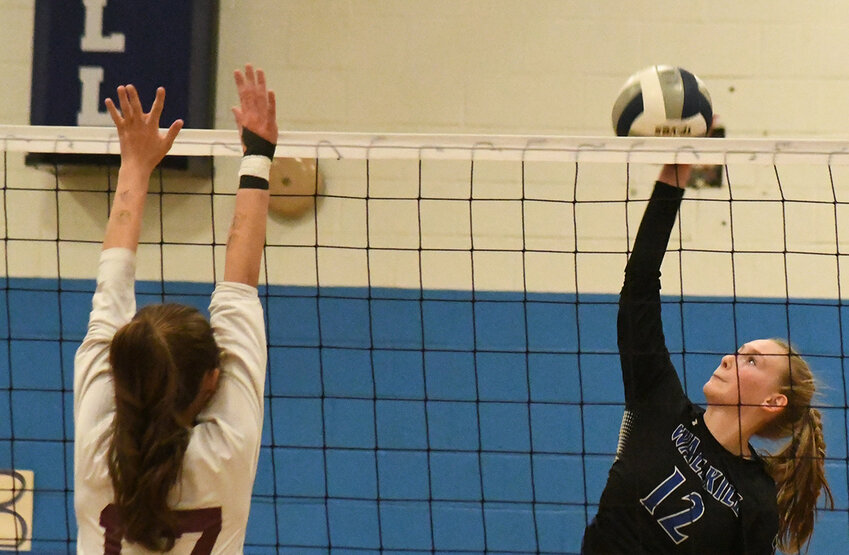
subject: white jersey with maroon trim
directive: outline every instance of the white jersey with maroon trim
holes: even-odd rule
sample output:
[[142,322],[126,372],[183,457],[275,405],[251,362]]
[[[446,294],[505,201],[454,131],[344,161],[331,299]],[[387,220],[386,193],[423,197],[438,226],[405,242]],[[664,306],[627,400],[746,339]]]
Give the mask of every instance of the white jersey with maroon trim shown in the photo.
[[[206,408],[200,413],[192,430],[179,481],[169,495],[169,505],[177,511],[181,535],[171,553],[239,553],[243,550],[250,503],[260,447],[267,352],[263,313],[256,288],[243,284],[226,282],[217,284],[210,303],[210,319],[215,339],[223,354],[218,389]],[[93,304],[86,336],[76,355],[74,372],[75,468],[75,507],[78,527],[77,552],[87,554],[145,552],[140,546],[123,541],[118,533],[119,523],[107,463],[110,430],[115,412],[114,386],[108,360],[110,343],[117,330],[131,320],[135,313],[135,254],[127,248],[106,249],[101,255]]]

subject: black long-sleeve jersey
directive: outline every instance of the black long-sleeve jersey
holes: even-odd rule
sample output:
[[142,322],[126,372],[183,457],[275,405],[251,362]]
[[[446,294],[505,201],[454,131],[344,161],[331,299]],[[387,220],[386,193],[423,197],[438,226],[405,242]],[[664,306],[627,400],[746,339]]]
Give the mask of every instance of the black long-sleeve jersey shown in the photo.
[[660,268],[684,190],[657,182],[643,218],[627,266],[619,303],[618,338],[626,402],[617,451],[596,515],[585,531],[583,553],[773,554],[778,525],[775,484],[756,454],[750,460],[730,453],[719,444],[703,422],[704,409],[693,404],[685,394],[666,347],[661,323]]

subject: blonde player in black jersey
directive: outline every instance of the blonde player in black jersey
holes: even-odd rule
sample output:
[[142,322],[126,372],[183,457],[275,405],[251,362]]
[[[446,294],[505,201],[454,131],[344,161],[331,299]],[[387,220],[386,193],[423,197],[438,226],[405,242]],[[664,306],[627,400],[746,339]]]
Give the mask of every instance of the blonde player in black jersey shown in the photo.
[[[725,356],[703,389],[708,405],[704,410],[687,399],[666,349],[661,320],[660,267],[689,175],[689,166],[664,166],[644,215],[625,272],[625,279],[619,301],[618,336],[626,403],[617,454],[600,501],[598,513],[584,533],[583,553],[772,554],[776,547],[791,553],[805,546],[813,530],[817,500],[824,487],[828,501],[834,504],[824,473],[825,448],[820,412],[810,406],[816,385],[806,362],[782,340],[762,339],[747,342],[736,353]],[[790,438],[784,450],[774,455],[760,455],[748,444],[751,437]]]
[[87,334],[76,355],[74,383],[75,452],[75,507],[78,526],[77,551],[84,554],[155,552],[234,554],[242,552],[260,445],[267,352],[263,313],[257,290],[269,198],[267,178],[278,134],[274,93],[267,90],[264,73],[249,66],[234,73],[241,105],[233,109],[245,149],[226,252],[223,281],[216,285],[210,304],[210,323],[195,309],[181,305],[150,305],[136,312],[134,289],[136,253],[150,174],[170,148],[183,123],[176,120],[164,134],[158,128],[166,92],[160,87],[150,112],[144,113],[136,90],[131,84],[117,88],[118,109],[110,99],[106,105],[117,127],[121,150],[121,163],[115,195],[105,235]]

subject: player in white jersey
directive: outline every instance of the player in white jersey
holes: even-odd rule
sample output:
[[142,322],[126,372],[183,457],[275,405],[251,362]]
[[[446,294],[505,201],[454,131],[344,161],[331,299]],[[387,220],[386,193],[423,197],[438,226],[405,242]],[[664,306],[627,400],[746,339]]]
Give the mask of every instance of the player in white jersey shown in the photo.
[[133,85],[117,87],[120,110],[109,99],[106,104],[117,128],[121,147],[121,164],[115,196],[105,235],[87,334],[75,357],[74,396],[75,442],[75,505],[78,527],[77,552],[88,554],[122,554],[155,551],[201,554],[242,552],[260,445],[267,352],[263,314],[257,291],[269,199],[268,174],[277,138],[275,94],[267,89],[264,73],[249,66],[234,73],[241,104],[233,109],[245,150],[227,246],[223,281],[217,284],[210,303],[210,323],[194,308],[181,305],[151,305],[136,312],[134,291],[135,258],[149,178],[178,135],[183,123],[177,119],[164,134],[158,128],[166,92],[160,87],[150,112],[145,113]]

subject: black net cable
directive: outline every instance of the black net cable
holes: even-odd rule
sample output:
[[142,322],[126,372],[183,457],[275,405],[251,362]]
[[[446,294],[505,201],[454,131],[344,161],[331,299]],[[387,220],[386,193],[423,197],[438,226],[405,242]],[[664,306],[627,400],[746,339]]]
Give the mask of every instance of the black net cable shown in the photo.
[[[738,301],[735,259],[734,212],[734,192],[730,178],[728,180],[728,210],[730,241],[730,258],[732,281],[732,293],[731,316],[734,345],[729,346],[732,352],[736,353],[741,341],[737,324],[737,307]],[[737,408],[738,418],[738,428],[739,448],[741,453],[744,452],[742,424],[742,404]],[[738,378],[737,387],[737,394],[739,400],[741,397],[740,383]],[[682,326],[684,321],[682,317]]]
[[532,387],[530,371],[530,341],[529,337],[530,331],[528,319],[527,252],[527,235],[525,222],[526,212],[526,170],[524,160],[521,164],[521,216],[522,238],[522,289],[524,340],[524,364],[525,382],[527,389],[527,421],[529,433],[529,468],[531,492],[531,513],[534,541],[537,550],[539,550],[540,539],[536,508],[537,496],[535,478],[534,442],[532,408]]
[[369,222],[369,205],[372,185],[371,181],[370,160],[366,159],[365,164],[365,221],[365,242],[367,305],[368,329],[368,351],[371,374],[371,392],[372,420],[374,439],[374,447],[373,451],[374,463],[377,518],[377,529],[380,552],[384,550],[383,527],[381,505],[381,486],[380,453],[381,447],[378,420],[379,411],[375,369],[375,361],[374,330],[372,274],[369,251],[371,244],[371,236]]
[[[57,279],[58,285],[56,293],[56,302],[59,321],[58,339],[60,347],[59,351],[60,375],[61,384],[60,388],[63,431],[70,429],[66,420],[66,403],[67,393],[73,393],[66,388],[65,361],[65,350],[61,347],[65,344],[64,332],[65,324],[63,316],[62,300],[63,288],[61,251],[60,247],[62,238],[60,222],[60,198],[59,169],[58,165],[54,165],[54,193],[56,216],[56,226],[55,253],[57,264]],[[66,544],[69,551],[72,537],[70,525],[72,521],[70,511],[70,503],[64,503],[65,514]],[[63,466],[67,468],[71,466],[68,457],[68,446],[73,444],[71,438],[65,437],[62,443]],[[68,481],[68,473],[66,472],[63,477],[65,498],[68,499],[73,490]]]
[[[833,215],[835,223],[834,234],[835,232],[835,261],[837,284],[838,310],[842,310],[843,304],[842,283],[840,269],[840,257],[841,253],[840,244],[840,234],[838,222],[838,212],[837,195],[832,165],[828,164],[828,171],[830,190],[834,204]],[[847,403],[847,386],[845,362],[845,346],[842,340],[840,346],[841,374],[841,383],[843,394],[843,409],[849,408],[849,403]],[[833,457],[837,459],[842,458],[842,465],[846,470],[849,476],[849,447],[844,447],[843,457]],[[838,322],[839,336],[844,338],[844,330],[842,314],[838,313]],[[849,419],[843,418],[844,437],[849,438]],[[846,483],[847,498],[849,496],[849,479]]]
[[476,303],[479,301],[475,284],[475,252],[474,213],[475,183],[475,163],[473,159],[469,165],[469,184],[468,201],[470,249],[469,253],[471,276],[471,330],[473,341],[473,357],[472,361],[475,381],[475,410],[477,441],[477,461],[479,470],[480,504],[480,515],[483,528],[483,550],[487,551],[488,541],[486,511],[486,494],[484,474],[483,451],[483,444],[481,428],[481,414],[480,381],[478,369],[479,362]]
[[[585,455],[589,452],[586,443],[586,422],[583,409],[585,404],[584,395],[584,370],[580,353],[582,352],[582,343],[581,326],[578,309],[581,301],[579,282],[578,264],[580,251],[577,219],[578,195],[580,168],[577,161],[574,166],[574,176],[572,192],[571,210],[575,245],[572,253],[574,285],[574,307],[576,335],[576,367],[578,379],[579,405],[581,409],[579,413],[579,419],[581,427],[581,446],[583,501],[584,522],[589,523],[592,518],[588,493],[587,472],[589,468]],[[630,181],[630,167],[626,164],[626,195],[629,189]]]
[[427,381],[427,360],[425,346],[427,342],[427,331],[424,314],[424,295],[422,249],[423,245],[422,208],[423,187],[422,172],[422,160],[418,160],[416,170],[416,185],[417,189],[416,210],[417,248],[416,262],[417,266],[417,300],[419,315],[419,329],[421,340],[421,357],[423,393],[425,443],[428,473],[427,477],[428,499],[428,511],[429,539],[432,549],[436,544],[432,504],[434,499],[433,486],[432,458],[433,454],[430,435],[430,404]]
[[325,381],[324,353],[322,328],[320,324],[322,311],[321,304],[322,293],[321,288],[320,252],[318,204],[318,197],[313,205],[313,219],[314,223],[313,230],[314,236],[313,245],[315,265],[315,275],[316,293],[314,298],[317,317],[319,323],[317,328],[318,358],[318,366],[321,392],[320,397],[320,408],[322,444],[322,459],[324,478],[323,482],[325,529],[328,551],[334,548],[331,526],[329,480],[328,459],[326,451],[327,439],[327,430],[324,424],[327,420],[326,415],[326,405],[327,399]]
[[[6,396],[8,400],[8,413],[10,432],[9,438],[10,446],[10,463],[9,470],[13,472],[16,468],[15,445],[16,439],[14,426],[10,424],[14,422],[13,396],[12,398],[14,378],[12,371],[11,325],[10,286],[8,236],[9,238],[8,207],[8,154],[4,150],[3,155],[3,200],[4,232],[3,236],[4,242],[4,298],[6,314],[5,322],[7,333],[5,340],[9,384],[6,388]],[[16,490],[17,482],[12,475],[10,482],[12,487],[11,496],[16,498]],[[19,552],[15,544],[15,553]]]

